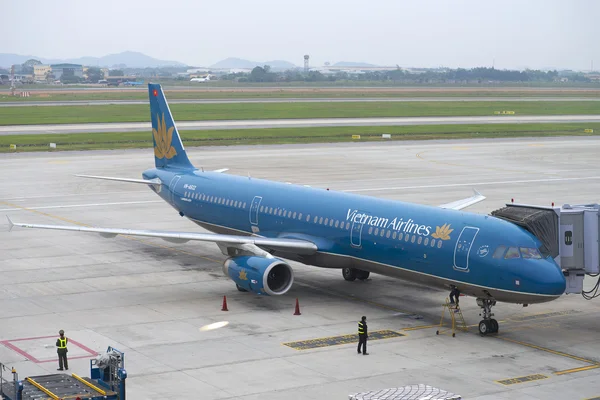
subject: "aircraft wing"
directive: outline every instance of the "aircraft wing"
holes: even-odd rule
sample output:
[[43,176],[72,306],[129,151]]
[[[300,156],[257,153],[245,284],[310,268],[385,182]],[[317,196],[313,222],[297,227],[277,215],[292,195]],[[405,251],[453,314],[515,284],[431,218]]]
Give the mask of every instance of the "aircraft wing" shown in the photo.
[[279,238],[270,238],[251,236],[243,236],[186,232],[179,232],[106,228],[76,226],[58,225],[29,224],[14,222],[7,216],[9,227],[9,231],[15,226],[27,228],[42,229],[60,230],[97,233],[106,238],[113,238],[119,235],[140,236],[158,238],[175,243],[184,243],[188,241],[195,241],[212,242],[221,246],[232,247],[238,247],[246,245],[253,245],[263,248],[302,255],[309,255],[314,254],[317,250],[317,246],[313,243],[309,241]]
[[474,190],[474,195],[468,198],[463,199],[459,200],[453,202],[440,205],[439,207],[449,209],[460,210],[475,204],[486,199],[487,198],[476,190]]

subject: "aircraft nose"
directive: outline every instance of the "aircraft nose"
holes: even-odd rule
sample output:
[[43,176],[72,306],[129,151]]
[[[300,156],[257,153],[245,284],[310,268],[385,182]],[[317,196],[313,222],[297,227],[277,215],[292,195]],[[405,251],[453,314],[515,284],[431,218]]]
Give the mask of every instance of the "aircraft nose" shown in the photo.
[[549,258],[546,262],[545,274],[546,276],[544,280],[544,287],[547,294],[560,296],[565,292],[566,286],[566,279],[560,267],[556,263],[555,261]]

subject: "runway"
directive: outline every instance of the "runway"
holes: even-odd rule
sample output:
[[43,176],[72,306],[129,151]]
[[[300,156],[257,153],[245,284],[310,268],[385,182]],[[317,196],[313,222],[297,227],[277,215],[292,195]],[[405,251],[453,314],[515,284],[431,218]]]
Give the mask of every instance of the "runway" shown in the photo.
[[[390,126],[468,124],[509,124],[532,123],[571,123],[600,122],[600,115],[570,115],[548,116],[524,116],[504,115],[500,116],[441,117],[409,117],[387,118],[335,118],[293,119],[202,121],[183,121],[175,123],[180,131],[191,130],[253,129],[260,128],[324,127],[355,126]],[[29,125],[20,125],[0,126],[0,136],[15,135],[44,134],[48,133],[61,134],[81,132],[124,132],[147,131],[151,129],[151,122],[141,122],[137,123],[99,123],[77,124]]]
[[[249,103],[339,103],[372,102],[539,102],[547,102],[566,101],[570,102],[589,101],[600,101],[600,98],[594,97],[398,97],[396,98],[384,97],[379,98],[375,97],[367,98],[257,98],[245,99],[241,98],[221,99],[175,99],[169,100],[169,104],[226,104]],[[82,105],[91,106],[114,105],[144,105],[149,102],[146,100],[83,100],[61,101],[28,101],[8,102],[0,102],[0,107],[20,107],[43,106],[69,106]]]
[[[288,295],[264,298],[237,291],[235,285],[220,271],[224,257],[216,245],[208,243],[175,244],[152,239],[104,238],[95,234],[18,229],[6,233],[5,213],[18,222],[190,231],[202,231],[141,185],[76,178],[75,173],[139,178],[142,170],[154,166],[152,149],[108,151],[0,154],[0,168],[11,173],[0,182],[0,339],[24,350],[20,353],[0,342],[0,360],[24,377],[56,372],[55,334],[62,328],[69,338],[94,352],[104,352],[109,344],[125,352],[128,399],[180,398],[267,400],[293,399],[314,400],[347,398],[350,393],[422,383],[448,390],[471,400],[522,399],[584,399],[600,396],[600,341],[598,329],[600,299],[589,301],[571,294],[549,303],[525,307],[498,303],[493,310],[501,325],[498,336],[479,337],[476,326],[455,336],[435,334],[447,292],[375,275],[367,282],[344,282],[340,272],[293,263],[295,283]],[[598,201],[600,137],[555,138],[357,143],[223,147],[188,147],[190,160],[206,169],[231,168],[227,173],[433,205],[468,197],[474,187],[488,198],[465,211],[487,214],[511,201],[532,204],[580,204]],[[297,351],[283,343],[355,334],[357,320],[366,314],[370,333],[386,330],[402,334],[394,338],[369,341],[369,357],[357,356],[355,342]],[[70,372],[87,377],[92,354],[72,343],[69,348]],[[460,303],[467,325],[476,325],[481,318],[474,299],[466,297]],[[200,331],[201,326],[228,320],[228,326],[212,331]],[[229,312],[221,311],[223,296],[227,296]],[[295,299],[299,300],[302,315],[294,315]],[[596,280],[586,277],[585,286],[588,290]]]

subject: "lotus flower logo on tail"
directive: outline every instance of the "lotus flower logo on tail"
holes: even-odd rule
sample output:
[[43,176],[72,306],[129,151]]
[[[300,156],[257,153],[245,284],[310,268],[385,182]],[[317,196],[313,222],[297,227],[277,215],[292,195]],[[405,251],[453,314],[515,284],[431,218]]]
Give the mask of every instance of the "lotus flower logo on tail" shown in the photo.
[[436,225],[436,230],[431,236],[434,238],[442,240],[449,240],[450,238],[450,233],[455,229],[450,229],[450,224],[445,224],[440,227]]
[[155,156],[159,159],[165,158],[170,159],[174,157],[177,153],[175,149],[171,145],[174,127],[170,127],[167,132],[164,114],[163,112],[162,121],[161,120],[160,115],[157,115],[157,126],[158,130],[153,129],[153,134],[155,142],[155,146],[154,150]]

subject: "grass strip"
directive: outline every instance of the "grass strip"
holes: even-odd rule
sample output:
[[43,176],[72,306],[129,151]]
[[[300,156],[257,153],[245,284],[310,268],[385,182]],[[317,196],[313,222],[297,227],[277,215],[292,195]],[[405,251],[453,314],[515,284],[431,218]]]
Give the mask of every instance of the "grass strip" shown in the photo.
[[[391,140],[422,140],[445,139],[487,138],[543,137],[552,136],[592,136],[600,134],[600,123],[593,124],[520,124],[498,125],[450,125],[347,127],[311,128],[279,128],[257,129],[186,131],[181,133],[184,144],[189,147],[198,146],[229,145],[280,144],[364,141],[386,141],[390,139],[382,139],[382,134],[391,134]],[[152,147],[151,134],[146,132],[132,132],[118,133],[110,132],[108,133],[86,133],[0,136],[0,153],[6,153],[38,151],[49,151],[49,143],[57,143],[57,149],[51,151],[72,150],[85,150],[147,148]],[[17,144],[16,150],[10,150],[10,144]],[[352,135],[361,135],[359,140],[352,139]],[[593,132],[586,132],[585,129],[593,129]]]
[[[401,103],[379,102],[339,103],[245,103],[215,104],[172,104],[171,109],[176,121],[217,120],[293,119],[315,118],[404,117],[427,116],[489,116],[498,111],[514,111],[516,115],[587,115],[600,113],[600,102],[596,101],[506,102],[434,102],[405,102]],[[149,105],[104,105],[100,106],[31,107],[0,107],[0,125],[59,124],[78,123],[144,122],[149,120]]]

